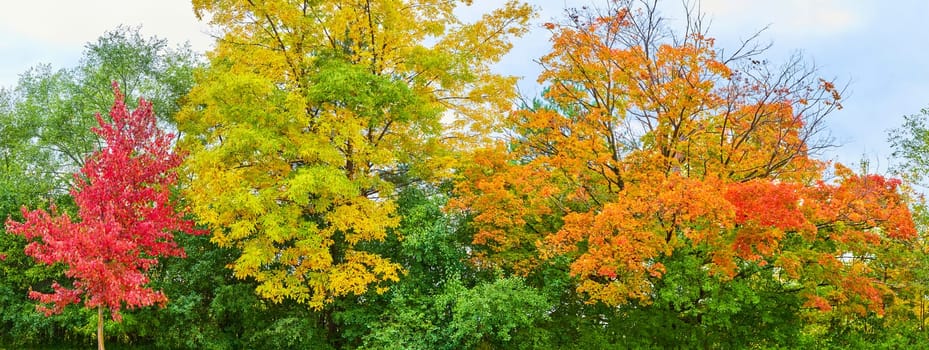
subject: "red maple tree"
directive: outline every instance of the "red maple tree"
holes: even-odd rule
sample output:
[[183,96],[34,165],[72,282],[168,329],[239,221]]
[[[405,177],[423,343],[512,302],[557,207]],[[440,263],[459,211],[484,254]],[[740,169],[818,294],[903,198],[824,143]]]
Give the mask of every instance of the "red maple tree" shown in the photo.
[[178,179],[175,169],[182,161],[182,157],[172,151],[172,135],[159,130],[150,102],[140,99],[138,108],[130,114],[118,85],[114,83],[115,102],[110,112],[111,122],[105,121],[100,114],[95,115],[99,125],[91,130],[105,141],[104,147],[87,158],[70,191],[78,208],[79,221],[75,221],[66,213],[60,213],[53,205],[50,211],[23,209],[24,222],[7,221],[8,232],[21,235],[31,241],[24,251],[39,262],[50,265],[60,263],[68,266],[65,274],[70,280],[70,287],[54,282],[52,294],[32,291],[29,296],[42,302],[36,307],[48,315],[60,312],[67,304],[83,302],[84,307],[98,309],[98,343],[102,349],[103,310],[108,309],[113,319],[120,322],[121,307],[132,308],[167,303],[166,295],[145,286],[149,281],[146,272],[156,264],[158,257],[184,256],[184,250],[173,241],[174,232],[198,234],[192,221],[184,219],[184,213],[175,209],[171,200],[171,189]]

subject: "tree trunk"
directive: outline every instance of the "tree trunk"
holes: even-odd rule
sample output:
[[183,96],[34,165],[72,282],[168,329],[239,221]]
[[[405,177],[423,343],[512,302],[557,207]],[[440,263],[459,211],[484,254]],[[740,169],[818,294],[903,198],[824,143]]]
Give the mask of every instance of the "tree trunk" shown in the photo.
[[103,305],[98,306],[98,323],[97,328],[98,344],[98,350],[105,350],[104,343],[104,332],[103,328],[104,324],[103,315],[104,315],[103,310]]

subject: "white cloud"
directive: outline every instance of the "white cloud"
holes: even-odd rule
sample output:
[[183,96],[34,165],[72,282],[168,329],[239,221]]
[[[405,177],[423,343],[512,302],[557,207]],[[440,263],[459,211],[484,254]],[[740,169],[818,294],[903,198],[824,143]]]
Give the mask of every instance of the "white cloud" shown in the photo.
[[212,45],[212,40],[206,33],[208,26],[197,21],[188,0],[147,1],[91,0],[73,1],[28,0],[6,2],[0,12],[0,32],[11,33],[21,39],[30,41],[37,46],[68,46],[81,47],[84,43],[96,40],[104,31],[112,29],[121,24],[133,26],[142,25],[142,31],[147,35],[156,35],[167,39],[176,45],[188,40],[196,51],[204,51]]
[[784,0],[780,1],[748,0],[739,1],[729,0],[702,0],[701,9],[712,19],[714,28],[727,32],[739,32],[747,34],[771,24],[772,35],[778,38],[788,39],[822,38],[842,35],[865,27],[869,21],[869,9],[864,7],[865,3],[835,0]]

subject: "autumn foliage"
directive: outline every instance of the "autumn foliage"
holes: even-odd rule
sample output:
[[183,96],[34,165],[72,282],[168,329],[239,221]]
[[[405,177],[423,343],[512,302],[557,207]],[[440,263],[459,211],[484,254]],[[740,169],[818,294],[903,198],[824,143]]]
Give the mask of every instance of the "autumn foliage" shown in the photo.
[[118,87],[114,84],[116,99],[110,112],[111,122],[97,114],[98,127],[92,129],[105,143],[105,147],[90,156],[79,173],[75,175],[71,194],[78,209],[76,221],[67,213],[60,213],[53,204],[50,211],[23,209],[24,222],[7,221],[7,231],[26,237],[30,242],[25,252],[43,264],[64,264],[69,282],[54,282],[51,293],[31,291],[29,296],[43,303],[38,308],[48,314],[60,312],[68,304],[81,303],[88,308],[103,307],[110,310],[113,319],[120,320],[120,310],[125,307],[132,308],[167,302],[165,294],[145,286],[150,280],[146,274],[163,256],[183,256],[184,252],[172,239],[176,232],[197,233],[190,221],[174,208],[171,191],[178,178],[174,170],[182,161],[181,156],[171,151],[173,136],[158,129],[150,102],[140,100],[139,107],[130,114]]
[[[843,107],[844,89],[797,54],[781,64],[769,62],[757,35],[724,50],[708,33],[697,2],[680,16],[659,14],[659,0],[611,0],[565,10],[565,18],[533,27],[536,8],[523,1],[422,0],[310,1],[192,0],[194,14],[211,22],[217,40],[204,61],[161,53],[163,41],[132,45],[108,35],[74,71],[27,73],[15,90],[0,90],[0,212],[9,216],[0,244],[0,343],[27,348],[46,345],[79,346],[89,335],[89,314],[68,304],[97,309],[98,347],[103,348],[105,311],[122,324],[108,330],[110,340],[132,347],[215,349],[541,349],[686,348],[916,348],[928,341],[929,261],[924,235],[929,212],[914,183],[929,174],[929,119],[912,117],[894,139],[909,162],[902,180],[820,159],[830,146],[826,117]],[[551,51],[531,54],[541,68],[539,97],[520,100],[515,77],[502,75],[496,66],[517,38],[534,29],[549,32]],[[87,121],[69,112],[97,106],[91,85],[119,74],[128,95],[156,96],[157,121],[147,100],[131,113],[118,86],[109,119],[96,115],[95,137],[83,138]],[[470,20],[465,7],[489,3],[496,8]],[[70,174],[80,164],[68,197],[57,173]],[[165,124],[180,134],[176,137],[157,128]],[[83,159],[95,142],[100,150]]]
[[544,70],[538,79],[547,89],[542,99],[510,114],[501,129],[507,140],[474,153],[474,165],[464,170],[453,207],[473,216],[475,255],[471,260],[481,266],[507,269],[527,275],[552,258],[567,256],[577,289],[591,301],[615,305],[635,302],[647,305],[655,296],[654,286],[668,271],[663,262],[682,253],[690,255],[701,269],[720,281],[757,278],[760,273],[808,301],[806,306],[828,310],[834,305],[859,304],[858,312],[883,312],[884,299],[893,294],[874,261],[882,260],[881,246],[917,238],[908,207],[897,190],[901,182],[876,175],[859,175],[837,164],[829,177],[831,165],[813,159],[814,152],[828,145],[818,138],[824,116],[840,106],[840,95],[833,83],[816,77],[796,59],[779,69],[757,59],[752,47],[744,47],[727,58],[714,48],[714,40],[703,35],[698,22],[689,23],[685,34],[672,33],[650,7],[639,11],[621,1],[607,11],[575,10],[566,23],[548,23],[554,49],[540,60]]

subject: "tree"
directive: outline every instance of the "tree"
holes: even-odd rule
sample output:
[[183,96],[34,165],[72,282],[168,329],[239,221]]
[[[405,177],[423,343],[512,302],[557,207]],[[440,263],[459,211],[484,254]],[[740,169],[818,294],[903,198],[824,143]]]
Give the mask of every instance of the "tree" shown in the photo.
[[[705,34],[700,16],[688,13],[683,33],[671,30],[651,2],[618,1],[603,9],[569,10],[566,22],[545,24],[552,33],[553,50],[539,60],[544,70],[538,79],[548,87],[541,101],[509,114],[501,131],[510,137],[474,153],[474,166],[463,170],[453,206],[473,216],[475,250],[471,260],[486,268],[501,268],[523,275],[537,273],[552,259],[567,259],[578,292],[588,301],[634,310],[666,311],[663,323],[684,326],[682,342],[690,346],[744,346],[766,341],[750,334],[736,341],[727,335],[741,332],[742,324],[726,321],[751,304],[749,300],[789,293],[787,320],[808,309],[856,314],[882,314],[893,292],[889,279],[907,266],[896,262],[891,249],[901,249],[918,237],[909,210],[898,190],[900,181],[875,175],[861,175],[836,164],[833,178],[825,177],[826,165],[812,157],[829,142],[818,137],[827,114],[840,106],[840,92],[832,82],[820,78],[796,56],[779,68],[759,58],[764,49],[748,42],[726,57]],[[638,346],[676,346],[672,344],[647,343]]]
[[[76,210],[67,190],[86,157],[101,145],[90,129],[97,124],[93,112],[108,110],[114,102],[110,82],[117,81],[128,98],[128,106],[133,109],[138,97],[143,95],[150,99],[161,126],[170,129],[181,98],[193,84],[193,70],[199,63],[197,57],[186,46],[172,47],[163,39],[142,36],[138,28],[120,27],[106,32],[97,40],[87,43],[77,66],[60,68],[47,65],[38,65],[21,74],[17,85],[8,89],[0,88],[0,217],[21,221],[20,207],[25,206],[32,208],[48,208],[49,202],[55,202],[60,210],[72,213]],[[45,318],[35,312],[33,302],[26,297],[30,287],[43,290],[55,280],[65,279],[59,266],[38,265],[22,251],[27,243],[23,236],[0,234],[0,254],[10,257],[0,262],[0,309],[7,311],[0,320],[0,342],[15,347],[47,345],[76,346],[92,335],[94,330],[81,326],[96,315],[76,310],[67,311],[61,315]]]
[[26,248],[26,253],[41,263],[50,265],[60,263],[68,267],[65,274],[71,281],[70,286],[53,283],[53,293],[30,291],[30,297],[43,303],[37,307],[47,315],[60,312],[68,304],[83,302],[84,307],[98,309],[98,347],[103,350],[103,311],[108,308],[113,319],[121,320],[119,309],[167,303],[167,298],[162,293],[146,287],[148,279],[145,273],[156,263],[159,256],[179,256],[185,253],[173,242],[173,233],[177,231],[194,234],[193,223],[175,210],[171,202],[171,191],[178,178],[174,170],[183,159],[171,151],[173,135],[164,133],[157,127],[151,103],[139,100],[139,108],[129,114],[118,86],[114,83],[115,102],[110,112],[111,122],[107,122],[97,113],[98,128],[92,129],[107,145],[86,160],[71,192],[78,209],[79,222],[74,222],[68,213],[59,213],[53,205],[51,212],[41,209],[30,211],[23,207],[24,222],[7,221],[7,230],[32,241]]
[[146,95],[163,127],[172,128],[172,119],[179,109],[180,100],[193,85],[193,70],[198,64],[196,55],[186,46],[170,48],[166,40],[155,37],[143,37],[138,28],[120,27],[102,34],[96,41],[87,43],[79,64],[72,68],[55,69],[49,65],[38,65],[21,74],[17,85],[11,93],[12,112],[9,120],[2,120],[20,132],[7,135],[28,155],[34,176],[51,177],[56,189],[65,194],[71,180],[70,174],[80,169],[86,157],[101,146],[98,137],[89,131],[97,123],[92,117],[96,112],[109,109],[114,96],[108,86],[114,81],[118,82],[126,95],[130,97],[129,108],[137,108],[133,104],[142,94]]
[[[474,122],[506,106],[513,94],[513,78],[491,74],[488,67],[509,49],[508,38],[524,33],[532,9],[513,0],[474,23],[464,24],[452,13],[459,1],[411,1],[389,0],[320,2],[316,1],[197,1],[193,5],[199,16],[208,17],[223,32],[215,50],[211,53],[211,68],[200,77],[178,119],[184,145],[191,151],[186,167],[193,179],[186,193],[198,220],[213,231],[213,241],[222,247],[235,247],[243,253],[231,266],[236,277],[256,279],[258,295],[276,302],[292,299],[318,310],[339,296],[362,295],[372,288],[382,292],[403,274],[400,264],[359,247],[361,243],[385,240],[388,230],[399,225],[394,198],[396,191],[409,183],[402,179],[431,180],[449,172],[450,157],[441,119],[446,113],[463,122]],[[330,333],[337,332],[336,324],[329,319]]]
[[[901,127],[889,131],[889,138],[893,151],[893,172],[903,178],[910,199],[910,203],[919,232],[924,232],[929,224],[929,208],[926,203],[925,190],[929,164],[925,156],[929,151],[929,128],[927,124],[929,109],[924,108],[919,113],[905,116]],[[929,263],[926,253],[929,249],[925,244],[925,240],[920,240],[912,245],[908,251],[911,256],[905,261],[914,262],[907,271],[908,281],[897,288],[909,294],[900,296],[902,306],[897,309],[898,313],[893,319],[884,318],[870,322],[878,332],[893,327],[892,333],[902,336],[915,336],[916,341],[925,341],[929,335],[926,331],[927,305],[929,300],[928,279]],[[873,339],[864,339],[864,341],[873,341]]]

